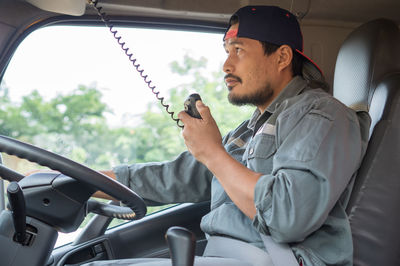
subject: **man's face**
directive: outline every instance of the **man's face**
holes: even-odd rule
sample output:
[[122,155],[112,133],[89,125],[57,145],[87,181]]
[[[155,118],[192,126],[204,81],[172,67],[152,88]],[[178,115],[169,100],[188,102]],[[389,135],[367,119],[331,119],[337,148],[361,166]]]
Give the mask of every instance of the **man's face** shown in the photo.
[[[265,109],[271,101],[274,94],[274,78],[276,75],[276,57],[273,52],[270,56],[265,55],[263,47],[259,41],[247,38],[237,38],[234,33],[233,36],[228,36],[233,34],[228,34],[224,42],[224,47],[228,56],[222,68],[226,74],[225,78],[225,82],[228,88],[229,92],[228,98],[230,102],[237,105],[250,104]],[[238,24],[234,24],[230,28],[228,32],[234,30],[238,29]]]

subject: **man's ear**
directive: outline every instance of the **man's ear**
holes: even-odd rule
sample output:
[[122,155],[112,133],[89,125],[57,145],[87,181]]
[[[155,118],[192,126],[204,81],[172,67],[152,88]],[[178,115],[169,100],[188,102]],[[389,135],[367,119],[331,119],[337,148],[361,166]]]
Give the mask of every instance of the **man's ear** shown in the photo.
[[285,70],[286,68],[290,67],[293,57],[293,51],[291,47],[287,45],[283,45],[279,47],[277,51],[278,59],[278,70],[281,71]]

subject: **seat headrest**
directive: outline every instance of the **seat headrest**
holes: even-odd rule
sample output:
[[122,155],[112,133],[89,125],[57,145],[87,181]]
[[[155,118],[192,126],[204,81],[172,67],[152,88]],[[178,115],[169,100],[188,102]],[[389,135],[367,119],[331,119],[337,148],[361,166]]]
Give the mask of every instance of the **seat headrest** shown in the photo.
[[398,26],[392,21],[385,19],[377,19],[364,24],[351,33],[343,43],[338,55],[335,70],[333,90],[333,95],[345,104],[357,111],[369,111],[372,96],[377,85],[382,78],[391,73],[400,71],[400,35]]

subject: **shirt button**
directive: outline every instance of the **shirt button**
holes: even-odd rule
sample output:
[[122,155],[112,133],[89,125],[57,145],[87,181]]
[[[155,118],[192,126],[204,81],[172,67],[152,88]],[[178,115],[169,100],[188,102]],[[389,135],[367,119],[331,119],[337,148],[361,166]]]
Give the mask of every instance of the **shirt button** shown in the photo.
[[251,156],[254,152],[254,149],[252,148],[250,148],[249,153]]

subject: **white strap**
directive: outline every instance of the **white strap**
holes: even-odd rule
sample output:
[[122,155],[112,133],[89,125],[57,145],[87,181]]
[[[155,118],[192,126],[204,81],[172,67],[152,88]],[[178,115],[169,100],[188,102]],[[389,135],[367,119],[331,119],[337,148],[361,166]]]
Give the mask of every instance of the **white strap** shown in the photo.
[[268,253],[261,249],[246,242],[226,237],[218,236],[210,236],[204,252],[203,256],[208,257],[216,257],[231,258],[236,259],[243,262],[242,266],[243,265],[262,266],[273,266],[273,263]]
[[271,236],[262,234],[260,234],[261,237],[264,243],[266,249],[274,265],[275,266],[299,266],[299,264],[293,252],[289,246],[288,244],[283,244],[277,243],[272,240]]

